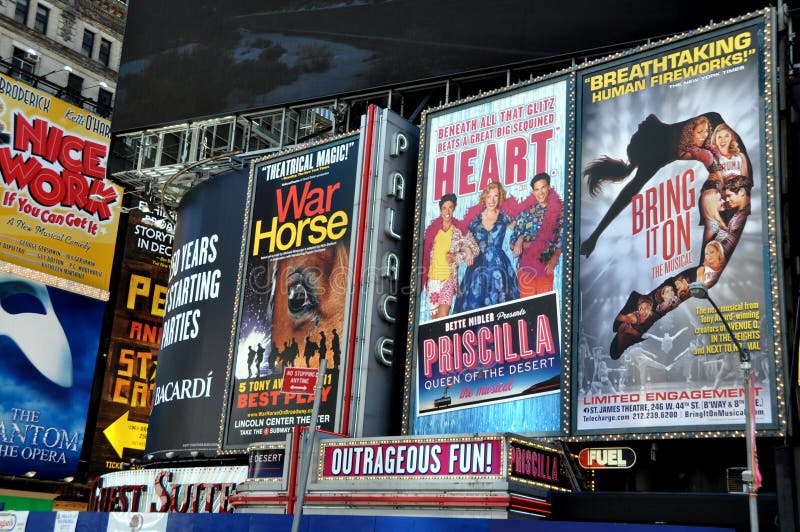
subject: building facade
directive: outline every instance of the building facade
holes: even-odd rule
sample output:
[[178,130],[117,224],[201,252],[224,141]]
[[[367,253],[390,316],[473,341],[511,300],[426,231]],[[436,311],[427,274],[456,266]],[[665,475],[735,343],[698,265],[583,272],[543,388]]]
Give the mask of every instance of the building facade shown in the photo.
[[4,73],[27,84],[110,119],[115,96],[127,7],[125,2],[114,0],[95,1],[83,0],[76,2],[19,0],[3,2],[0,7],[0,67]]

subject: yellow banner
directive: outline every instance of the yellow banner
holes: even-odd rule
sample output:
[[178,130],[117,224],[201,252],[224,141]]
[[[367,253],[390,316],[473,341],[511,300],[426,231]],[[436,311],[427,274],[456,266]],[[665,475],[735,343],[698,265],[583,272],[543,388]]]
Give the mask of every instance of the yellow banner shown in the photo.
[[123,190],[106,179],[110,139],[110,124],[107,120],[7,76],[0,74],[0,175],[3,181],[0,196],[0,260],[18,266],[17,273],[38,278],[50,284],[107,300]]

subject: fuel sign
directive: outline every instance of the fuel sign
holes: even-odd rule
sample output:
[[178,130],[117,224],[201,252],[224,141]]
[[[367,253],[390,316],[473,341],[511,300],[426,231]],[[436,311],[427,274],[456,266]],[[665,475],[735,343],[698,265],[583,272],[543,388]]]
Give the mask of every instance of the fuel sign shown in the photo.
[[607,448],[584,448],[579,455],[579,464],[585,469],[627,469],[632,467],[636,461],[636,454],[631,448],[625,447],[609,447]]

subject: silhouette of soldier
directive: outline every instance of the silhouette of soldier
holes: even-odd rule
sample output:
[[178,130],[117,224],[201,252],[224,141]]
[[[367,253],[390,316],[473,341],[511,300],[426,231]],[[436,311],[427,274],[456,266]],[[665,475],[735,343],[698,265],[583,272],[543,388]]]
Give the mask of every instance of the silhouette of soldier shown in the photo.
[[319,343],[319,348],[320,360],[325,359],[327,352],[327,341],[324,330],[319,332],[321,337]]
[[249,346],[248,351],[247,362],[247,366],[248,376],[252,378],[253,377],[251,368],[256,355],[256,352],[253,346]]
[[310,340],[310,336],[306,336],[306,341],[304,349],[304,356],[306,363],[306,367],[311,367],[310,363],[310,359],[314,356],[314,354],[318,347],[317,344]]
[[292,341],[290,345],[291,349],[291,358],[292,364],[290,365],[295,365],[295,361],[299,354],[299,346],[294,337],[292,337]]
[[268,358],[268,362],[271,373],[277,373],[278,369],[277,362],[280,357],[280,353],[277,346],[274,343],[272,346],[271,352]]
[[338,369],[340,362],[341,349],[340,348],[340,339],[336,329],[334,328],[332,332],[331,348],[333,355],[333,363],[334,369]]
[[289,363],[291,359],[291,347],[288,341],[284,341],[284,348],[281,354],[280,358],[282,362],[282,367],[285,368]]
[[299,353],[299,348],[297,343],[294,337],[293,337],[290,345],[289,343],[283,353],[284,368],[288,366],[294,366],[295,360]]
[[260,373],[260,368],[263,361],[264,354],[266,349],[259,343],[256,350],[255,365],[255,377],[258,377]]

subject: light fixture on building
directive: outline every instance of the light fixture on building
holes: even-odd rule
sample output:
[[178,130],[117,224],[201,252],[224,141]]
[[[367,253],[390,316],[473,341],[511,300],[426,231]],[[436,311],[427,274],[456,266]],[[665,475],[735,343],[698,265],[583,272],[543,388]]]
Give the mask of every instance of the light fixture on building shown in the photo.
[[24,472],[24,476],[28,478],[32,478],[36,476],[36,471],[29,471],[25,473]]
[[73,70],[70,66],[66,65],[61,68],[54,70],[43,75],[39,76],[39,79],[44,79],[48,76],[55,73],[63,71],[69,72],[73,72]]
[[100,82],[94,85],[88,87],[84,87],[83,90],[86,90],[98,87],[100,87],[104,89],[108,88],[108,84],[104,81],[100,81]]

